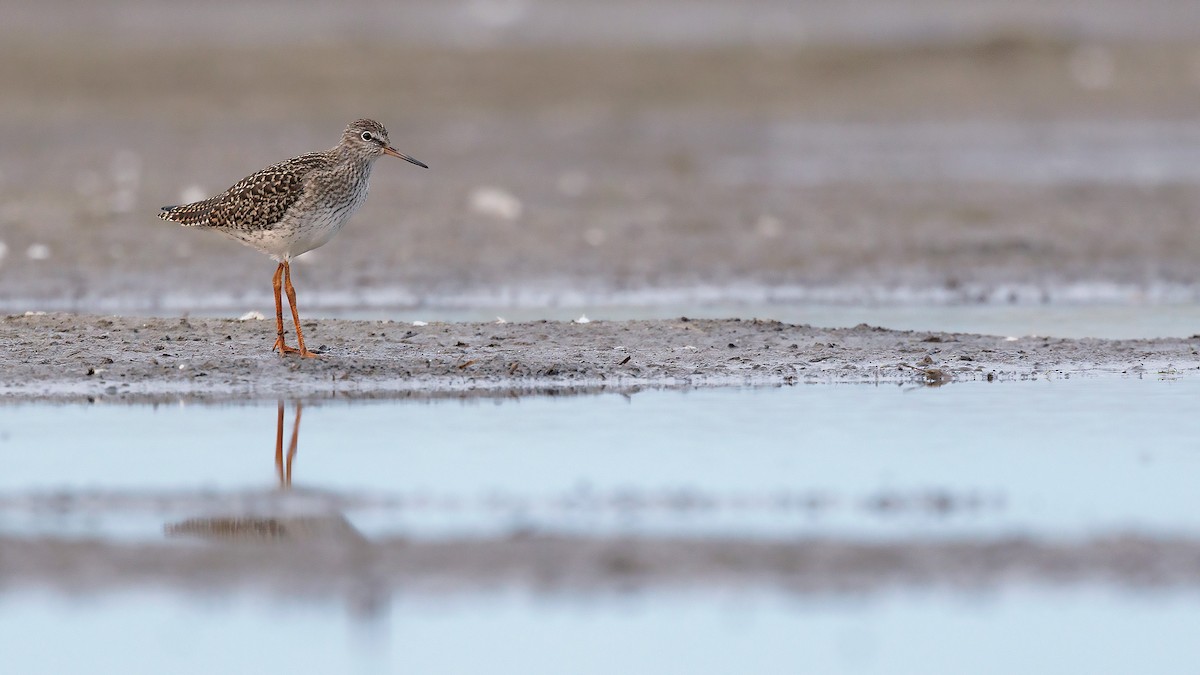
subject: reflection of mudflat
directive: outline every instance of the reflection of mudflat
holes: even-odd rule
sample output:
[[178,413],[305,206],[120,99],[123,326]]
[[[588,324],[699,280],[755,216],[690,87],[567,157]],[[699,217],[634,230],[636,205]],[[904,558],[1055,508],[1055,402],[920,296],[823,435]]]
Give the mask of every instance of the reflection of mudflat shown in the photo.
[[1098,584],[1138,588],[1200,588],[1200,539],[1117,536],[1078,541],[1059,541],[1018,538],[878,542],[823,539],[764,541],[734,538],[703,539],[563,536],[512,536],[482,539],[426,540],[391,538],[348,544],[333,538],[286,537],[277,545],[232,544],[219,537],[202,547],[52,539],[0,538],[0,570],[9,587],[38,583],[67,590],[94,590],[154,581],[186,588],[252,588],[289,595],[299,593],[339,593],[350,587],[370,601],[378,601],[399,590],[437,592],[516,587],[543,591],[645,588],[717,588],[772,587],[798,593],[879,592],[897,588],[976,588],[1023,584],[1057,585]]

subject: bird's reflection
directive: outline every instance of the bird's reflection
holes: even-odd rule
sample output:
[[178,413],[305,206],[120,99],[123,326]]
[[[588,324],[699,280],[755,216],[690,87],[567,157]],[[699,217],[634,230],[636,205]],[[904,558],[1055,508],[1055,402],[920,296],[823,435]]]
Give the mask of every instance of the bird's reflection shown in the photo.
[[292,481],[292,468],[297,449],[299,428],[302,415],[303,404],[298,401],[295,407],[295,418],[292,428],[292,432],[285,460],[283,448],[285,413],[285,401],[279,400],[278,407],[275,463],[281,489],[290,489]]
[[263,491],[216,496],[209,513],[164,525],[166,537],[196,539],[218,547],[267,546],[269,552],[276,545],[285,546],[287,553],[279,564],[286,566],[301,560],[322,560],[332,565],[330,574],[342,574],[349,580],[344,587],[348,607],[354,616],[372,621],[386,613],[390,598],[378,576],[372,572],[375,556],[371,542],[340,512],[340,499],[320,490],[292,489],[293,466],[297,451],[299,430],[303,405],[297,402],[286,453],[284,448],[286,404],[279,400],[275,422],[275,465],[279,487]]
[[[265,495],[242,495],[217,501],[217,508],[222,511],[242,511],[236,514],[224,513],[214,516],[197,517],[166,525],[165,532],[170,537],[194,537],[212,541],[241,542],[271,540],[326,540],[336,542],[362,542],[364,538],[333,505],[322,499],[320,495],[308,495],[299,503],[275,491],[275,498]],[[295,403],[295,415],[286,452],[284,447],[286,406],[282,399],[278,402],[276,420],[275,465],[280,491],[290,493],[302,414],[303,403]]]

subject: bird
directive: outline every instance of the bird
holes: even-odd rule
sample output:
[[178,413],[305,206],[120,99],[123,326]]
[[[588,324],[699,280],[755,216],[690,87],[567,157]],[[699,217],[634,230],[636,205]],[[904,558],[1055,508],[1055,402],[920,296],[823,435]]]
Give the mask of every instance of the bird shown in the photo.
[[[290,259],[326,244],[365,201],[374,161],[385,155],[401,159],[426,169],[428,165],[395,149],[383,125],[371,119],[359,119],[346,126],[337,145],[326,151],[304,154],[270,166],[242,179],[220,194],[197,202],[162,207],[158,217],[184,226],[217,231],[262,252],[278,262],[273,281],[276,310],[277,339],[272,350],[307,358],[319,356],[305,347],[290,271]],[[298,348],[286,345],[281,290],[286,291],[294,323]]]

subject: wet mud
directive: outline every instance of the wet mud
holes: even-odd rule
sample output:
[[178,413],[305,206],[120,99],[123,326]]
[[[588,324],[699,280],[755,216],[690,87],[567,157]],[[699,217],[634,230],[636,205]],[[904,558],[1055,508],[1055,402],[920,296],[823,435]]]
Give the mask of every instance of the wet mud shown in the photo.
[[1200,374],[1200,338],[1133,340],[1068,339],[889,330],[865,325],[837,330],[756,320],[675,320],[505,323],[410,323],[325,320],[304,323],[309,348],[323,352],[319,358],[281,357],[270,350],[275,340],[274,320],[164,319],[48,314],[9,316],[0,321],[0,396],[9,399],[97,400],[150,400],[189,397],[215,400],[252,398],[341,396],[386,397],[622,390],[628,388],[895,382],[924,384],[1120,374],[1139,377],[1174,378]]

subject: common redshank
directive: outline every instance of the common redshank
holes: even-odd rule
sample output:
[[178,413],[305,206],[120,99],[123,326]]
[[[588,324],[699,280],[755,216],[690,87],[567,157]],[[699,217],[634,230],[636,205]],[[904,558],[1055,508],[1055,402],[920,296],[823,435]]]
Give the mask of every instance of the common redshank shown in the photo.
[[[429,166],[390,147],[387,131],[379,122],[361,118],[347,126],[338,145],[327,151],[305,154],[268,167],[241,180],[219,195],[195,203],[162,207],[160,218],[187,226],[214,230],[230,236],[264,253],[279,262],[273,280],[277,319],[277,339],[274,346],[281,354],[296,353],[303,357],[318,356],[306,348],[298,314],[290,272],[290,259],[324,245],[334,236],[366,199],[373,162],[383,155],[397,157],[424,168]],[[281,289],[286,291],[294,323],[298,347],[290,347],[285,342]]]

